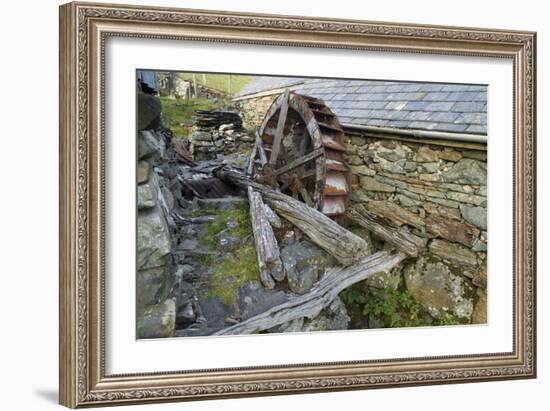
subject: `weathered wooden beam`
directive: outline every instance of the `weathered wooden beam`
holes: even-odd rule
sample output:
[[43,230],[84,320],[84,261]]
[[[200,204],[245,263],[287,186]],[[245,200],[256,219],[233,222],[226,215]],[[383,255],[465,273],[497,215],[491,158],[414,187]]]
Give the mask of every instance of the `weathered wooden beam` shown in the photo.
[[284,93],[283,98],[282,104],[280,109],[278,121],[269,162],[273,165],[275,165],[277,160],[283,135],[284,130],[284,126],[286,121],[288,110],[288,105],[289,91],[287,88]]
[[256,191],[262,194],[263,199],[281,216],[293,224],[312,240],[316,244],[338,260],[342,265],[347,266],[355,263],[367,255],[369,251],[369,246],[367,242],[338,224],[317,210],[308,206],[302,202],[262,184],[256,182],[247,177],[242,173],[226,167],[214,170],[214,174],[221,179],[244,189],[251,187]]
[[337,297],[340,292],[358,282],[366,279],[376,273],[389,271],[404,259],[405,255],[401,253],[391,255],[386,252],[379,252],[362,259],[356,264],[347,268],[334,268],[328,271],[324,276],[309,292],[270,309],[263,313],[242,322],[216,332],[214,335],[225,335],[246,334],[266,330],[299,318],[314,318]]
[[268,218],[265,213],[265,208],[260,193],[255,193],[256,196],[261,205],[262,236],[264,240],[263,245],[264,246],[266,259],[271,276],[277,281],[283,281],[286,275],[282,261],[278,244],[271,225]]
[[263,204],[264,208],[264,213],[272,227],[279,228],[281,228],[282,224],[282,222],[278,215],[266,204],[265,203]]
[[416,214],[411,212],[388,200],[384,201],[370,201],[366,204],[366,208],[377,217],[386,221],[391,225],[398,227],[405,225],[414,227],[450,241],[455,242],[471,247],[479,233],[476,228],[466,223],[457,221],[451,221],[450,219],[433,214],[425,219]]
[[407,224],[420,229],[425,226],[425,220],[418,215],[390,201],[369,201],[367,204],[367,209],[371,212],[396,226],[400,226],[404,224]]
[[265,288],[270,289],[274,288],[275,282],[271,274],[268,269],[265,253],[265,249],[263,244],[262,231],[261,205],[258,200],[258,198],[252,189],[253,188],[248,188],[249,210],[253,234],[256,246],[258,266],[260,275],[261,282]]
[[427,240],[417,236],[409,232],[406,227],[402,227],[396,228],[383,223],[377,216],[368,210],[362,204],[351,208],[346,211],[346,216],[355,223],[365,228],[381,239],[393,245],[399,250],[411,256],[417,257],[421,251],[426,247]]
[[282,281],[285,277],[285,270],[281,258],[278,244],[268,218],[265,213],[265,205],[262,200],[261,196],[250,187],[247,189],[250,206],[250,211],[251,221],[257,252],[258,263],[262,282],[266,288],[273,288],[274,284],[273,279],[277,281]]

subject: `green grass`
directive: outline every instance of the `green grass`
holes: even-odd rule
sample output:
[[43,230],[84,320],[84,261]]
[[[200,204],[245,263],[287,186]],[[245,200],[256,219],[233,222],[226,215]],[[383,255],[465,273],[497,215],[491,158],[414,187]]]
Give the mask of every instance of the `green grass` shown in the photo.
[[230,305],[235,302],[236,292],[242,283],[252,280],[259,280],[259,271],[249,215],[248,204],[244,203],[230,210],[204,210],[190,212],[195,216],[200,215],[214,215],[216,220],[203,225],[200,242],[207,248],[214,251],[217,247],[215,238],[220,232],[227,229],[227,220],[234,219],[237,223],[237,227],[228,230],[229,234],[240,240],[241,244],[235,250],[228,253],[220,258],[213,255],[205,255],[201,257],[201,264],[211,266],[212,272],[210,277],[208,291],[201,297],[217,297],[225,304]]
[[239,247],[235,252],[223,257],[214,264],[212,274],[210,278],[210,287],[208,295],[214,297],[218,297],[223,304],[231,305],[236,301],[236,293],[241,284],[247,281],[255,280],[259,280],[259,270],[256,255],[256,250],[253,244]]
[[230,219],[234,219],[237,223],[236,227],[228,231],[231,235],[241,239],[248,235],[252,235],[252,228],[249,216],[249,210],[248,203],[237,204],[235,208],[228,210],[206,209],[202,211],[203,215],[213,215],[216,220],[203,225],[203,228],[201,242],[205,245],[212,248],[216,246],[216,235],[227,228],[227,221]]
[[194,122],[194,112],[197,110],[211,110],[222,109],[227,106],[227,101],[223,100],[218,100],[203,98],[193,98],[188,100],[184,99],[172,99],[165,97],[161,97],[161,110],[164,125],[172,130],[175,135],[179,137],[188,137],[190,128]]
[[[195,73],[195,78],[197,83],[205,85],[209,88],[229,94],[235,94],[243,88],[254,76],[242,75],[216,74],[209,74]],[[184,72],[182,73],[178,73],[180,77],[186,80],[192,80],[193,76],[193,73]],[[230,77],[231,79],[231,87],[229,90]]]

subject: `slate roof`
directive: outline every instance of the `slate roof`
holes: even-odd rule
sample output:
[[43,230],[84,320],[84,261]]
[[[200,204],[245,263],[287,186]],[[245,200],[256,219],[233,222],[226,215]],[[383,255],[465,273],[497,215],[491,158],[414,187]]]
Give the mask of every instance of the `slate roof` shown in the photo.
[[265,91],[287,87],[298,84],[302,84],[308,79],[293,77],[286,77],[264,76],[256,76],[241,89],[236,95],[236,97],[241,96],[259,93]]
[[251,80],[235,97],[249,96],[272,89],[297,86],[299,93],[320,98],[337,114],[341,123],[349,126],[362,125],[407,129],[428,130],[487,135],[487,86],[475,85],[359,80],[309,79],[258,76]]

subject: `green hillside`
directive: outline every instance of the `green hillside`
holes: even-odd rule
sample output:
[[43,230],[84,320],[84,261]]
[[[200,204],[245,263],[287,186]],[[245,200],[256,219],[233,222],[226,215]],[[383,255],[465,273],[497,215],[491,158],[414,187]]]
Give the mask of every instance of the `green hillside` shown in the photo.
[[[197,83],[202,84],[212,89],[231,94],[235,94],[236,93],[253,78],[253,76],[243,75],[217,74],[209,74],[195,73],[195,76]],[[193,76],[193,73],[183,72],[178,75],[185,80],[192,80]]]

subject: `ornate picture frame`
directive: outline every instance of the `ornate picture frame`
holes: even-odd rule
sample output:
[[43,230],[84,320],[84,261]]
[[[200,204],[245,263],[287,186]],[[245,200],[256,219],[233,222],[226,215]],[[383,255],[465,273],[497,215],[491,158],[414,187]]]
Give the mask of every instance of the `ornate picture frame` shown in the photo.
[[[536,174],[536,34],[530,32],[400,24],[194,10],[84,3],[77,2],[60,6],[60,373],[60,403],[71,408],[135,403],[206,399],[328,391],[529,378],[536,378]],[[513,351],[470,355],[264,366],[148,373],[127,375],[107,375],[105,369],[105,206],[105,81],[105,41],[112,37],[206,41],[294,47],[331,48],[461,56],[494,57],[511,60],[513,64],[513,125],[513,234],[514,242],[513,293]]]

